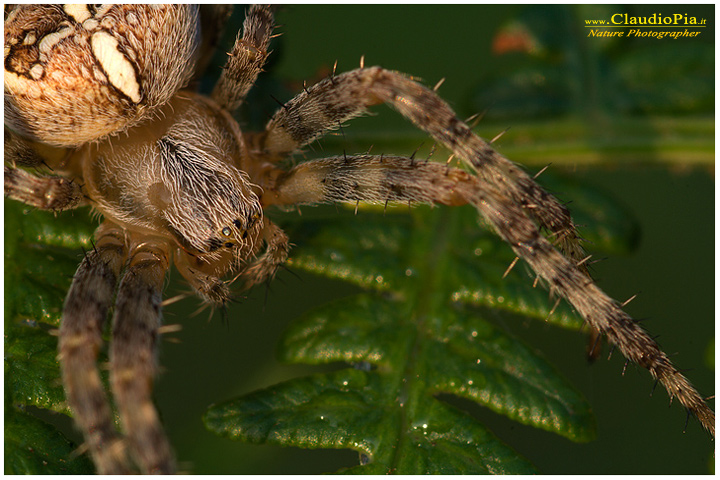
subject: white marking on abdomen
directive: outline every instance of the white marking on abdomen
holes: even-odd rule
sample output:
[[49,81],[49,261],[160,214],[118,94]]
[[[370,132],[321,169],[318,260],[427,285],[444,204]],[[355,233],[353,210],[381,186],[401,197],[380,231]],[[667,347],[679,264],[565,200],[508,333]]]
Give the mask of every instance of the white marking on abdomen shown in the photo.
[[135,103],[140,102],[140,87],[132,64],[118,49],[118,42],[113,36],[106,32],[101,31],[93,34],[91,38],[91,45],[94,56],[107,75],[109,82],[129,98]]

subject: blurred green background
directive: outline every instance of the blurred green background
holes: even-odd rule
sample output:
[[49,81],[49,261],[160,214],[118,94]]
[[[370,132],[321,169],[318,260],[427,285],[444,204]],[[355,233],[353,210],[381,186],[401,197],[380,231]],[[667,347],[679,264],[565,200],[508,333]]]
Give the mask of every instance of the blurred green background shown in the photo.
[[[600,286],[619,300],[640,294],[626,309],[660,339],[662,346],[704,394],[714,395],[714,270],[714,6],[367,6],[291,6],[277,13],[280,36],[272,45],[273,57],[244,114],[246,128],[260,128],[277,107],[269,93],[283,102],[302,89],[302,79],[311,83],[327,75],[337,59],[339,72],[356,68],[364,54],[366,63],[412,74],[431,87],[445,77],[439,92],[463,117],[488,110],[478,129],[487,139],[512,126],[496,145],[503,154],[534,172],[552,162],[551,171],[603,189],[626,204],[638,222],[640,235],[634,252],[614,253],[594,267]],[[241,445],[206,432],[200,419],[208,405],[318,369],[282,365],[273,358],[277,338],[290,320],[325,301],[358,291],[352,286],[298,271],[299,278],[282,272],[268,291],[258,287],[229,311],[225,322],[204,312],[192,317],[200,302],[190,298],[165,309],[166,323],[181,323],[184,330],[172,336],[180,342],[164,342],[161,354],[162,373],[156,387],[158,406],[183,470],[194,473],[321,473],[357,463],[355,452],[314,451]],[[588,366],[585,358],[586,336],[535,323],[505,325],[544,355],[587,396],[598,419],[598,440],[578,445],[557,436],[509,421],[474,405],[460,404],[547,474],[707,474],[714,461],[712,440],[692,418],[684,434],[685,412],[677,405],[667,409],[668,395],[659,387],[651,399],[652,381],[648,373],[631,365],[622,377],[623,359],[617,354]],[[366,151],[411,154],[426,137],[386,107],[372,109],[379,115],[352,121],[341,136],[330,137],[307,151],[308,158]],[[685,13],[707,18],[707,26],[696,39],[588,39],[584,21],[624,12],[636,15]],[[226,33],[229,43],[244,18],[240,7]],[[166,297],[187,289],[181,282],[172,282]],[[434,159],[444,161],[440,150]]]

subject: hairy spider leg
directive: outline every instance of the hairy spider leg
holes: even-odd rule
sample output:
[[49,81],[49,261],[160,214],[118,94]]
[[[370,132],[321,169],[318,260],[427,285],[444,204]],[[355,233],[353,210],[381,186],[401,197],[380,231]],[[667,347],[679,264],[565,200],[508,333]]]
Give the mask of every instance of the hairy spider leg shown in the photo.
[[412,202],[423,203],[439,203],[453,206],[466,204],[468,196],[479,188],[477,178],[464,171],[434,162],[418,162],[408,157],[377,155],[348,155],[305,162],[286,172],[275,170],[262,198],[266,205],[310,204],[340,202],[361,202],[383,204],[387,202],[402,203]]
[[6,165],[4,169],[4,186],[6,196],[42,210],[61,211],[75,208],[83,202],[83,197],[80,185],[65,178],[53,176],[33,175],[24,170],[10,167]]
[[[61,211],[75,208],[84,203],[84,198],[80,184],[64,177],[35,174],[16,167],[20,166],[26,168],[41,168],[48,165],[45,158],[34,149],[32,144],[11,131],[5,127],[4,152],[6,164],[4,168],[4,186],[5,196],[42,210]],[[58,148],[56,153],[62,154]]]
[[112,323],[112,337],[110,353],[110,376],[112,389],[130,452],[143,472],[151,474],[172,474],[175,469],[172,451],[152,400],[152,386],[157,367],[157,337],[161,322],[162,287],[169,264],[170,245],[164,240],[132,234],[128,264],[119,286]]
[[[289,154],[345,121],[363,113],[368,106],[386,102],[457,155],[477,174],[478,190],[466,198],[494,228],[548,285],[551,291],[558,293],[570,303],[591,327],[607,335],[610,342],[618,347],[626,358],[645,368],[664,385],[671,398],[677,398],[714,437],[714,413],[688,381],[674,366],[652,338],[589,278],[581,261],[585,258],[568,211],[518,167],[496,152],[457,118],[451,108],[431,90],[401,74],[376,67],[355,70],[322,81],[298,95],[277,112],[268,124],[264,138],[260,138],[259,144],[270,154]],[[569,255],[569,259],[555,249],[541,233],[540,227],[561,238],[560,249]],[[316,175],[314,181],[322,183],[327,181],[323,175]]]
[[541,227],[555,235],[562,251],[579,261],[586,257],[568,210],[542,188],[521,168],[495,151],[488,143],[473,133],[469,127],[457,118],[454,112],[437,94],[402,74],[376,67],[358,69],[328,78],[308,88],[284,105],[267,124],[265,137],[260,143],[262,150],[272,155],[288,155],[322,135],[325,131],[337,129],[343,122],[363,114],[368,107],[385,102],[450,149],[481,177],[492,183],[501,182],[509,197],[525,208]]
[[274,27],[273,18],[274,7],[269,5],[252,5],[248,10],[243,24],[242,37],[239,32],[221,75],[210,97],[219,105],[230,111],[234,111],[241,105],[250,89],[255,82],[269,54],[268,48]]
[[124,231],[106,220],[96,231],[96,243],[93,249],[86,254],[77,271],[65,301],[59,337],[59,360],[68,404],[74,415],[75,422],[82,432],[91,456],[100,474],[131,473],[123,441],[116,430],[111,409],[107,400],[97,365],[98,353],[102,345],[102,333],[119,275],[123,267],[127,248]]
[[611,344],[617,346],[626,358],[649,370],[652,376],[660,381],[666,389],[671,399],[677,397],[681,404],[700,421],[701,425],[714,437],[714,414],[697,391],[672,363],[650,335],[620,307],[618,303],[607,295],[570,260],[552,246],[532,222],[528,222],[522,209],[513,203],[508,203],[498,195],[489,195],[485,192],[478,192],[472,202],[486,219],[490,221],[499,235],[511,245],[516,254],[525,260],[535,272],[539,275],[573,306],[586,322],[602,334],[606,335]]

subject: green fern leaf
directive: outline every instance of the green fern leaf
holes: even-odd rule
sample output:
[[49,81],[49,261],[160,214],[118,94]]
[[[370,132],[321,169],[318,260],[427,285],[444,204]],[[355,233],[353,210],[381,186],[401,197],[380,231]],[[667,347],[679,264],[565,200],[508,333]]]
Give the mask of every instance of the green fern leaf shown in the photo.
[[5,472],[17,474],[61,473],[91,473],[94,469],[86,457],[75,457],[72,451],[78,447],[52,426],[25,412],[34,407],[69,414],[64,398],[57,358],[57,342],[53,332],[59,325],[63,300],[71,282],[71,276],[78,264],[81,245],[87,245],[92,229],[86,215],[63,215],[62,222],[47,212],[34,211],[15,202],[5,201],[5,325]]
[[[509,248],[479,224],[474,209],[420,208],[412,213],[362,211],[356,216],[342,215],[330,224],[324,215],[283,218],[282,222],[298,245],[292,256],[291,266],[356,283],[368,292],[320,307],[294,322],[285,334],[279,351],[282,360],[291,363],[324,364],[345,363],[345,369],[293,380],[211,407],[205,417],[206,426],[216,432],[244,442],[315,448],[345,448],[355,450],[370,463],[351,470],[358,473],[529,473],[531,465],[503,444],[471,416],[455,410],[436,396],[446,394],[466,398],[519,422],[553,432],[575,441],[588,441],[595,437],[595,424],[586,401],[537,354],[494,324],[496,316],[518,316],[540,319],[569,328],[579,328],[581,323],[566,306],[550,311],[553,305],[544,290],[531,287],[532,281],[520,267],[502,278],[513,257]],[[615,224],[607,225],[625,244],[634,237],[625,216]],[[598,198],[585,195],[585,204],[597,206]],[[589,209],[585,215],[596,216],[603,209]],[[613,242],[597,237],[597,241],[610,248]],[[605,200],[606,208],[618,210],[617,206]]]
[[4,471],[5,475],[69,474],[91,474],[94,470],[92,463],[85,456],[77,456],[74,451],[75,446],[53,427],[31,415],[6,409],[5,420]]

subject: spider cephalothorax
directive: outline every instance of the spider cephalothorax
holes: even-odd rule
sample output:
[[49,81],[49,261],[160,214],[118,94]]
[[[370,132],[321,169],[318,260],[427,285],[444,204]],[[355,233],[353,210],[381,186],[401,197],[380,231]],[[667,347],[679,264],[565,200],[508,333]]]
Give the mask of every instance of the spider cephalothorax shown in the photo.
[[[604,335],[629,359],[649,370],[714,436],[714,413],[643,329],[591,281],[585,269],[585,256],[568,210],[524,172],[472,132],[434,92],[402,74],[377,67],[361,68],[325,79],[308,88],[277,111],[261,134],[242,133],[231,113],[241,104],[265,62],[273,29],[273,8],[252,6],[220,79],[210,97],[182,89],[200,69],[229,10],[219,7],[123,5],[107,6],[18,6],[5,15],[6,195],[36,207],[56,211],[90,204],[104,219],[96,231],[94,246],[79,266],[66,300],[60,332],[59,351],[67,399],[100,473],[132,472],[134,463],[142,472],[167,473],[175,470],[171,450],[151,401],[151,386],[156,367],[154,357],[164,276],[172,263],[205,302],[222,307],[231,297],[228,278],[239,279],[243,289],[269,279],[288,257],[289,239],[262,211],[272,206],[342,202],[470,204],[553,291],[566,299],[594,329]],[[308,161],[286,171],[278,163],[322,135],[379,103],[386,103],[451,150],[467,170],[390,155],[349,155]],[[110,350],[110,384],[125,434],[117,433],[96,364],[104,323],[114,301]],[[54,176],[38,176],[21,169],[46,164],[53,168]],[[211,28],[200,35],[201,24]]]

